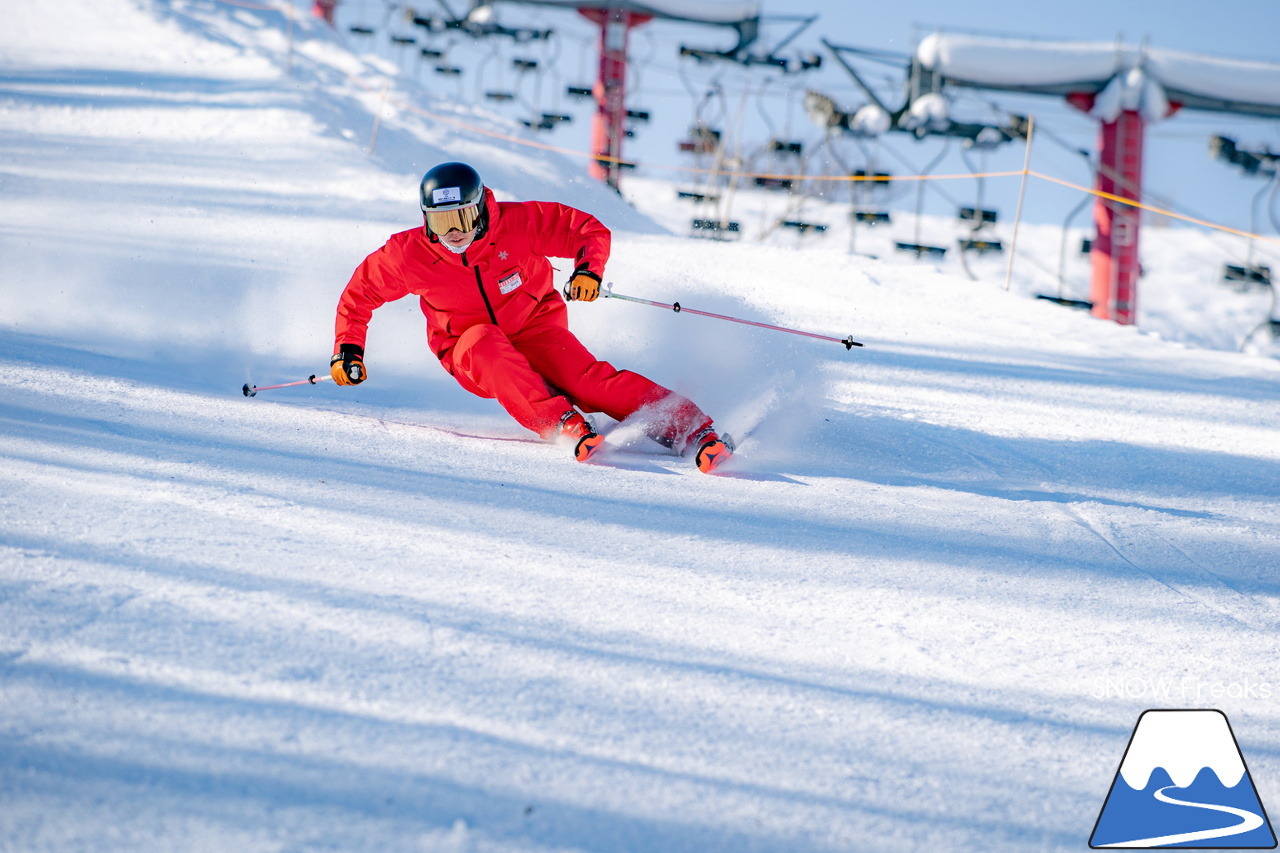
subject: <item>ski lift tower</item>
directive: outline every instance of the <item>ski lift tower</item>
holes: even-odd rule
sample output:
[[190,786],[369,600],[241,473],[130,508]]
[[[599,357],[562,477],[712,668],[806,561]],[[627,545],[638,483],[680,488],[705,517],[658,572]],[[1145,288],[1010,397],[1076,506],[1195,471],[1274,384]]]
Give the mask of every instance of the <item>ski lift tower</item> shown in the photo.
[[[1117,43],[1034,41],[936,32],[921,40],[911,63],[911,87],[915,93],[941,92],[945,85],[1058,96],[1100,121],[1096,190],[1115,197],[1140,203],[1145,125],[1170,117],[1181,108],[1271,118],[1280,117],[1280,65],[1212,57]],[[1093,316],[1127,325],[1134,324],[1137,312],[1139,208],[1099,195],[1093,208],[1097,233],[1091,248]]]
[[598,0],[502,0],[507,2],[574,9],[599,26],[599,73],[593,91],[597,106],[592,133],[592,151],[595,156],[590,165],[590,175],[618,189],[620,171],[628,165],[622,157],[622,142],[625,136],[627,47],[630,30],[655,19],[729,26],[739,30],[739,50],[757,37],[760,14],[757,0]]

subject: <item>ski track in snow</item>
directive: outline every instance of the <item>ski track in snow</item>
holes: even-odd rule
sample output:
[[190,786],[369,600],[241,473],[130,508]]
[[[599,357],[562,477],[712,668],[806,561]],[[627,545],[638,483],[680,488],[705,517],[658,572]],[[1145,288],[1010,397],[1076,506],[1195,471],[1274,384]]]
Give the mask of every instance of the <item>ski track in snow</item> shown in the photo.
[[[1143,234],[1150,327],[1122,329],[1027,298],[1046,284],[1035,265],[1019,265],[1012,294],[1002,291],[1003,260],[972,259],[973,282],[956,268],[890,261],[884,231],[858,238],[884,260],[850,255],[839,240],[714,243],[665,234],[646,214],[673,210],[673,185],[637,176],[630,191],[639,212],[580,175],[581,164],[450,129],[405,110],[387,109],[374,158],[364,151],[388,62],[357,57],[310,19],[299,18],[292,77],[284,72],[281,16],[200,0],[43,0],[0,6],[0,258],[0,320],[8,346],[0,355],[0,848],[17,850],[678,851],[1078,850],[1085,844],[1136,716],[1151,705],[1216,706],[1231,714],[1264,802],[1280,769],[1280,697],[1206,692],[1214,685],[1272,682],[1280,652],[1280,363],[1228,351],[1255,308],[1217,300],[1198,270],[1221,263],[1214,242],[1179,228]],[[274,384],[324,369],[338,293],[358,260],[414,220],[416,181],[425,164],[466,154],[505,198],[556,198],[597,212],[616,232],[609,275],[625,293],[864,341],[864,351],[608,300],[570,307],[573,326],[596,352],[692,396],[741,442],[724,473],[709,477],[642,437],[642,424],[602,422],[612,447],[600,464],[574,465],[565,448],[534,440],[495,406],[459,390],[425,351],[421,317],[409,300],[380,310],[370,331],[370,381],[356,390],[312,385],[241,397],[241,383]],[[390,91],[487,126],[500,120],[399,79]],[[1100,692],[1099,683],[1189,682],[1192,696]],[[1030,256],[1056,257],[1060,228],[1023,223]],[[774,195],[742,192],[743,222],[768,222]]]

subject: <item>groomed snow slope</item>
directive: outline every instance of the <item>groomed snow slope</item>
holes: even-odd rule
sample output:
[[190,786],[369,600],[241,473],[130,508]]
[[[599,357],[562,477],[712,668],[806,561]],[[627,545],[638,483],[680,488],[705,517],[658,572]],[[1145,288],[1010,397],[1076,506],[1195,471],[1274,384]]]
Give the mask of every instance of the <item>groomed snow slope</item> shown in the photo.
[[[853,257],[838,249],[712,243],[671,236],[576,174],[581,164],[512,149],[399,112],[384,121],[374,159],[363,152],[379,93],[350,81],[377,72],[301,21],[292,76],[284,74],[281,18],[209,2],[69,1],[0,8],[0,254],[3,258],[0,418],[0,848],[30,851],[522,851],[1081,850],[1139,713],[1147,707],[1218,707],[1228,712],[1264,804],[1280,797],[1280,642],[1280,363],[1174,344],[931,268]],[[535,442],[493,404],[462,393],[425,354],[414,305],[389,305],[374,318],[368,383],[356,389],[307,386],[243,398],[240,383],[271,384],[324,370],[336,298],[351,268],[391,232],[412,225],[417,171],[442,155],[476,159],[505,197],[558,197],[597,211],[618,230],[609,275],[620,292],[861,339],[861,351],[611,300],[571,307],[574,325],[597,353],[689,393],[745,442],[730,469],[710,478],[638,438],[633,424],[607,424],[614,452],[599,465],[574,465],[563,448]]]

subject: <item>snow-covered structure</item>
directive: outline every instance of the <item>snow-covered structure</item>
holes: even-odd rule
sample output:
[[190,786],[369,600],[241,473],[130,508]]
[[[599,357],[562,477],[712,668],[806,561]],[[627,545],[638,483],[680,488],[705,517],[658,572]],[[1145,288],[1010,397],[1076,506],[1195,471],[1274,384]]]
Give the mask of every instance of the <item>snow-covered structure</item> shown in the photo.
[[1123,87],[1131,90],[1137,82],[1159,91],[1171,103],[1186,108],[1280,117],[1280,64],[1205,56],[1153,47],[1101,42],[1066,42],[1011,39],[938,32],[922,39],[914,55],[921,67],[956,85],[1047,94],[1087,93],[1098,95],[1120,82]]
[[1098,193],[1094,216],[1098,231],[1091,250],[1093,315],[1131,325],[1137,316],[1139,209],[1145,125],[1167,118],[1183,108],[1271,117],[1280,116],[1280,64],[1212,57],[1121,43],[1040,41],[936,32],[921,40],[913,57],[913,102],[938,94],[948,85],[1064,96],[1073,105],[1100,120],[1099,166],[1095,183]]

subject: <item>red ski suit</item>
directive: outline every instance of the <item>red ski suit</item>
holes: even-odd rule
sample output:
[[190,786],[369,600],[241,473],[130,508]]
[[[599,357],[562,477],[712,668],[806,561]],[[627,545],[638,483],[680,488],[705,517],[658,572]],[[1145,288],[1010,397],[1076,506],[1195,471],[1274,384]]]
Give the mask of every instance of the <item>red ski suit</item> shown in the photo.
[[548,202],[499,202],[485,189],[488,227],[462,254],[455,254],[427,237],[423,226],[395,234],[357,268],[341,296],[337,310],[335,352],[342,343],[364,346],[371,313],[385,303],[415,293],[427,320],[427,342],[445,369],[469,392],[496,400],[525,428],[551,438],[562,416],[574,406],[621,420],[646,406],[654,407],[649,434],[661,443],[682,447],[687,438],[711,423],[711,419],[687,399],[632,371],[620,370],[596,359],[568,329],[566,304],[555,286],[549,257],[573,258],[575,269],[602,275],[610,250],[610,232],[596,217],[564,205]]

